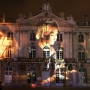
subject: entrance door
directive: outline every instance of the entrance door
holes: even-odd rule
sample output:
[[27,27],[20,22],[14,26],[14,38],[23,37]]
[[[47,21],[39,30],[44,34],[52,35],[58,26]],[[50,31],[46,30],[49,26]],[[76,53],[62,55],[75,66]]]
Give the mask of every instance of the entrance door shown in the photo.
[[28,70],[28,74],[27,72],[28,78],[28,83],[33,84],[31,83],[36,83],[36,69],[34,67],[30,67]]
[[48,71],[44,70],[46,71],[42,71],[42,86],[50,86],[50,72],[47,70]]

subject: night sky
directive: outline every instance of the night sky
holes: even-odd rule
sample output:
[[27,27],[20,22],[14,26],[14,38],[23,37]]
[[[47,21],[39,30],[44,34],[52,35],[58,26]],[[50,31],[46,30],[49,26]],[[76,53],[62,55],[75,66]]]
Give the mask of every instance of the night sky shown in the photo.
[[[84,15],[88,15],[89,22],[90,20],[90,0],[49,0],[48,1],[52,7],[52,9],[53,13],[57,15],[58,16],[61,11],[64,12],[65,18],[71,15],[73,16],[75,21],[84,21]],[[27,18],[30,10],[31,11],[33,12],[33,15],[39,14],[40,13],[42,4],[48,0],[1,0],[0,1],[0,19],[2,16],[4,11],[8,13],[7,14],[6,17],[9,18],[18,18],[19,13],[21,12],[21,13],[26,15]]]

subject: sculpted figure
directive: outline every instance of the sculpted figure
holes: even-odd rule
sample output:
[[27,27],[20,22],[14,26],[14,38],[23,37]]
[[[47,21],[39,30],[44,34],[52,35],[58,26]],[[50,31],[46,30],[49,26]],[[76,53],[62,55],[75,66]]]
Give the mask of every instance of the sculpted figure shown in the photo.
[[50,56],[54,55],[56,53],[53,47],[54,44],[57,39],[58,29],[56,24],[54,23],[51,23],[47,24],[43,24],[43,25],[39,27],[37,32],[36,37],[39,41],[38,43],[39,45],[42,49],[46,46],[48,46],[50,49]]

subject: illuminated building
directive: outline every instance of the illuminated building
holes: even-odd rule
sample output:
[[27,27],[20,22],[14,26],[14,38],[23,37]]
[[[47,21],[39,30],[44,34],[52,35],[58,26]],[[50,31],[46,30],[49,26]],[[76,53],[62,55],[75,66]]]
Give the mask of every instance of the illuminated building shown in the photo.
[[11,84],[15,84],[19,85],[19,84],[23,85],[24,84],[34,84],[37,86],[63,86],[65,85],[70,86],[89,85],[90,81],[90,67],[89,69],[90,63],[90,25],[87,19],[87,14],[85,17],[85,22],[81,22],[74,21],[74,20],[71,14],[66,20],[63,12],[59,13],[59,16],[57,16],[52,12],[52,8],[50,4],[47,2],[42,5],[42,9],[40,13],[34,16],[30,12],[28,18],[25,17],[25,15],[20,14],[18,19],[16,19],[16,22],[13,22],[7,21],[7,18],[5,18],[5,14],[0,20],[0,71],[0,80],[6,85]]

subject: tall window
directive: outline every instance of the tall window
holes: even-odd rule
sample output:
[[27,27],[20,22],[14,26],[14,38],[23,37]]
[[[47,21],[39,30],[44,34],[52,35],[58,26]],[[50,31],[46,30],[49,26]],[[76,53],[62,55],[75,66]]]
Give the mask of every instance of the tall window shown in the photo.
[[58,47],[56,52],[57,58],[58,59],[62,60],[63,58],[63,48],[62,47]]
[[78,49],[78,60],[80,61],[84,61],[85,59],[85,51],[83,47],[81,45]]
[[62,41],[63,39],[62,38],[62,34],[58,33],[57,36],[57,41]]
[[12,70],[11,66],[7,66],[5,70],[5,75],[12,75]]
[[13,40],[13,33],[11,32],[9,32],[7,36],[7,40]]
[[36,34],[33,32],[31,32],[30,35],[30,39],[31,41],[35,41],[36,39]]
[[80,42],[84,42],[84,35],[82,35],[81,32],[78,36],[78,41]]
[[5,70],[4,78],[4,82],[7,83],[12,83],[12,78],[13,72],[11,66],[7,66]]
[[43,57],[45,58],[49,58],[50,56],[50,51],[49,47],[45,46],[43,49]]
[[11,58],[12,56],[11,49],[9,47],[6,51],[6,56],[7,58]]
[[28,74],[27,72],[28,78],[28,83],[36,83],[36,78],[37,80],[36,73],[36,69],[33,67],[32,67],[28,69]]
[[30,48],[29,46],[29,58],[32,59],[36,58],[36,50],[35,46],[31,46]]

